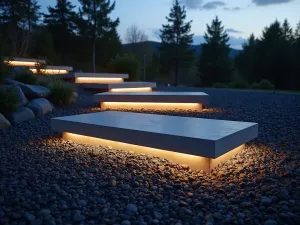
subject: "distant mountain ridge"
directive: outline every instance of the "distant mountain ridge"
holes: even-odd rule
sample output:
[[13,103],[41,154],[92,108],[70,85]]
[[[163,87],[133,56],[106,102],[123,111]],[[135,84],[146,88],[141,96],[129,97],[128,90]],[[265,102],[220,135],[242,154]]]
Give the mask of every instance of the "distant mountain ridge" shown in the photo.
[[[159,42],[151,41],[147,41],[147,42],[152,48],[155,53],[159,55],[159,48],[161,45],[161,43]],[[241,51],[236,49],[230,48],[230,52],[229,54],[231,58],[235,58]],[[199,56],[201,53],[200,45],[191,45],[191,50],[192,48],[195,52],[196,56]],[[125,48],[131,46],[136,45],[140,45],[145,43],[140,42],[142,43],[130,44],[125,44],[123,45]]]

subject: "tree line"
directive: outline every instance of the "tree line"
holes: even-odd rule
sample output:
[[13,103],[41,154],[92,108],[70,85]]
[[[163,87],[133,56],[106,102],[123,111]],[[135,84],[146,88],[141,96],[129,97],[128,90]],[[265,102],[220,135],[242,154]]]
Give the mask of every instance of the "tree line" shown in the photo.
[[[226,84],[235,82],[239,83],[250,84],[264,80],[268,80],[279,89],[300,89],[300,21],[294,30],[286,19],[282,24],[277,20],[263,29],[261,37],[256,37],[252,34],[247,41],[238,55],[233,59],[230,55],[229,37],[220,19],[216,17],[207,27],[204,36],[205,42],[200,45],[201,55],[197,57],[191,47],[193,43],[193,35],[191,31],[193,21],[187,21],[185,8],[178,0],[174,0],[170,12],[160,30],[161,43],[158,55],[147,42],[148,38],[143,30],[134,25],[128,28],[125,39],[127,43],[131,43],[130,48],[123,48],[117,29],[120,19],[111,19],[110,15],[115,7],[115,3],[108,0],[79,0],[78,10],[69,0],[57,0],[54,7],[49,6],[46,12],[42,13],[37,0],[1,0],[0,5],[0,56],[45,58],[49,63],[71,65],[76,68],[86,71],[106,71],[111,59],[116,58],[122,61],[120,71],[127,69],[133,71],[140,68],[146,53],[149,60],[147,67],[142,68],[153,77],[172,74],[174,86],[180,83],[180,77],[186,76],[179,72],[183,69],[195,68],[202,86],[212,86],[217,83]],[[139,62],[134,64],[134,57]]]
[[47,12],[41,13],[41,8],[37,0],[1,0],[0,5],[0,28],[1,54],[6,56],[15,57],[28,57],[45,58],[50,62],[55,64],[74,65],[81,69],[96,71],[97,66],[99,70],[106,65],[108,61],[120,51],[121,47],[121,41],[116,29],[119,24],[119,19],[114,20],[110,18],[110,13],[115,9],[115,3],[108,0],[79,0],[80,5],[79,10],[75,10],[75,6],[68,0],[57,0],[54,7],[48,7]]
[[235,59],[230,58],[229,54],[230,50],[229,37],[224,28],[221,21],[217,17],[208,25],[204,36],[205,42],[200,45],[201,53],[200,57],[195,56],[190,47],[193,43],[193,35],[191,32],[191,27],[192,21],[186,21],[186,11],[184,6],[180,5],[179,1],[175,0],[170,13],[167,18],[167,24],[162,26],[161,33],[162,46],[161,47],[161,63],[162,68],[168,71],[173,70],[175,75],[174,84],[178,83],[179,68],[185,67],[189,67],[193,64],[197,64],[198,74],[201,79],[201,86],[211,86],[217,83],[227,84],[231,82],[250,84],[263,80],[267,80],[274,84],[277,89],[300,89],[300,21],[294,31],[286,18],[282,24],[277,20],[263,29],[261,37],[256,37],[252,34],[244,45],[242,50]]

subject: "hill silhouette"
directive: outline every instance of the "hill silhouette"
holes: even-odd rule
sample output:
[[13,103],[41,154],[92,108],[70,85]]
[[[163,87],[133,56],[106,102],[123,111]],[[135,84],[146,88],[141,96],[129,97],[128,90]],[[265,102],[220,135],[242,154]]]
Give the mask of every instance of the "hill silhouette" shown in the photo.
[[[159,49],[160,45],[161,47],[161,43],[159,42],[151,41],[147,41],[146,44],[152,48],[153,52],[154,52],[159,55],[160,54]],[[138,49],[140,47],[142,50],[143,46],[144,48],[145,42],[139,42],[141,43],[127,44],[122,45],[126,48],[133,48]],[[230,48],[230,53],[229,53],[231,58],[235,58],[241,51],[236,49]],[[191,48],[194,49],[196,57],[197,55],[198,57],[201,53],[200,45],[191,45]]]

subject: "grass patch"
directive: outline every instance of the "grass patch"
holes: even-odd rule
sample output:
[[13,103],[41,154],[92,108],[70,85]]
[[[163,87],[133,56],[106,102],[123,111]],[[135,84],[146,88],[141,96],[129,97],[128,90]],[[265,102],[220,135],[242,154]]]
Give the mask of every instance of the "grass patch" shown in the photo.
[[228,88],[237,89],[245,89],[249,88],[249,86],[247,82],[245,80],[241,79],[236,79],[238,80],[233,81],[228,84]]
[[72,85],[63,81],[62,79],[56,78],[50,78],[48,83],[47,86],[50,90],[50,94],[49,99],[56,105],[68,105],[74,103],[76,100],[75,96],[74,98],[75,87]]
[[35,85],[38,83],[38,79],[37,75],[34,74],[29,71],[24,70],[24,71],[21,72],[15,75],[13,79],[15,80],[26,84]]
[[216,83],[212,85],[212,88],[228,88],[228,86],[226,84],[222,83]]
[[252,84],[252,89],[267,90],[274,90],[275,88],[275,86],[268,80],[264,79],[264,80],[259,81],[261,82],[256,82]]

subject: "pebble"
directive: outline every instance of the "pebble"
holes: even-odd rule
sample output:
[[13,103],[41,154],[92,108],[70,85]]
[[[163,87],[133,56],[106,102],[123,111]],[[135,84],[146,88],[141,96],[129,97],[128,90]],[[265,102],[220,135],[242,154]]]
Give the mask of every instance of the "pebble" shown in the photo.
[[137,205],[131,204],[129,204],[126,206],[126,210],[130,213],[136,213],[138,210],[136,206]]
[[277,222],[274,220],[268,220],[263,224],[266,225],[277,225]]
[[121,225],[131,225],[130,221],[127,220],[123,220],[125,221],[122,221]]
[[259,137],[247,144],[245,150],[214,169],[211,174],[191,170],[188,165],[181,165],[168,160],[136,153],[125,152],[106,146],[94,146],[79,144],[64,140],[51,131],[51,118],[93,112],[101,112],[100,108],[92,102],[92,94],[79,91],[78,101],[75,105],[56,109],[51,113],[42,118],[17,124],[8,129],[0,131],[0,224],[24,225],[85,224],[119,224],[123,225],[134,224],[176,224],[180,225],[201,224],[264,224],[268,225],[279,224],[297,224],[300,220],[300,151],[299,146],[300,128],[300,95],[228,90],[200,89],[209,94],[213,108],[205,108],[201,113],[188,110],[168,111],[137,110],[136,112],[155,113],[166,115],[195,117],[213,119],[255,122],[259,123]]
[[44,209],[39,212],[40,216],[44,217],[52,213],[51,212],[49,209]]
[[84,221],[85,220],[85,216],[80,213],[81,212],[78,212],[74,213],[73,217],[73,221],[77,222]]
[[35,220],[35,216],[29,213],[25,213],[25,215],[24,216],[27,221],[30,222],[34,220]]
[[42,225],[43,223],[44,222],[40,219],[36,219],[32,221],[31,220],[30,225]]
[[154,211],[154,215],[155,219],[160,220],[162,219],[163,215],[160,213],[156,211]]

